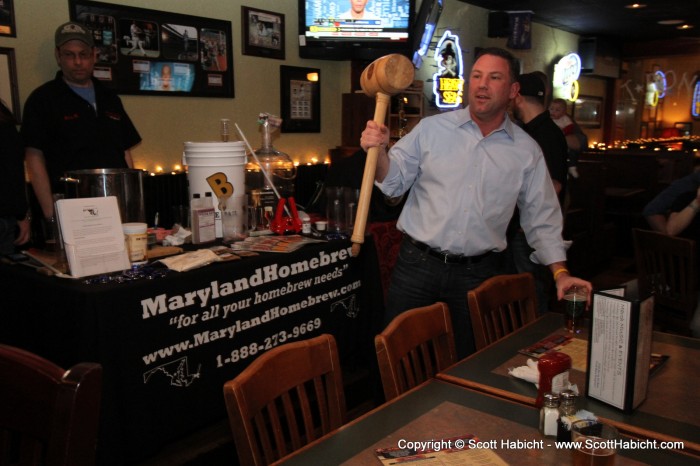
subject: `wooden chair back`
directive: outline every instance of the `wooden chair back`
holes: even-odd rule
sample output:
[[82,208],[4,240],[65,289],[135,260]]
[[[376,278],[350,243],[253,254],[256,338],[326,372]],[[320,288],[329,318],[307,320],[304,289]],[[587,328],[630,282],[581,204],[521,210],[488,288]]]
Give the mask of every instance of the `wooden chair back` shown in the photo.
[[223,390],[230,424],[241,466],[266,465],[282,458],[319,437],[345,424],[346,409],[340,364],[335,340],[332,335],[324,334],[311,339],[289,343],[276,347],[261,355],[235,378],[225,383]]
[[536,313],[537,303],[534,278],[530,273],[520,273],[522,274],[498,275],[486,280],[478,287],[468,292],[468,304],[474,335],[477,350],[482,348],[498,340],[537,318]]
[[646,290],[654,293],[654,321],[661,330],[677,332],[686,335],[690,335],[690,325],[698,300],[698,279],[696,249],[696,244],[694,240],[669,235],[649,230],[633,229],[635,256],[640,290]]
[[27,351],[7,345],[0,345],[0,465],[87,466],[95,464],[102,381],[102,368],[98,363],[80,363],[66,371],[49,361]]
[[451,319],[448,307],[445,303],[439,302],[432,305],[409,310],[398,315],[374,340],[382,383],[386,400],[390,400],[428,379],[456,362],[456,352]]

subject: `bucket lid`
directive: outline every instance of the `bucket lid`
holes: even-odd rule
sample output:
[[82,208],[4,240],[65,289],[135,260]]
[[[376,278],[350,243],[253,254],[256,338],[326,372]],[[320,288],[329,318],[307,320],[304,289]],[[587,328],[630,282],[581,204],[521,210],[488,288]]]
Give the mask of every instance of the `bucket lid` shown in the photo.
[[209,149],[207,150],[216,149],[221,149],[230,150],[234,148],[244,148],[245,144],[241,141],[219,142],[214,141],[208,142],[193,142],[189,141],[184,143],[185,149]]
[[122,223],[122,227],[124,234],[139,234],[147,232],[147,223],[134,222],[132,223]]

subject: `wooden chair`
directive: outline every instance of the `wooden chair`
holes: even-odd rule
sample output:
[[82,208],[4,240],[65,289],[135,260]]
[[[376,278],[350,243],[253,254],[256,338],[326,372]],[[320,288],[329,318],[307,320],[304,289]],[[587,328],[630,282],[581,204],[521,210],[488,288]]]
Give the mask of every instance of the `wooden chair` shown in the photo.
[[98,363],[79,363],[67,371],[39,356],[12,346],[0,345],[0,465],[87,466],[95,464],[95,458],[101,397],[102,369]]
[[528,273],[507,275],[499,275],[486,280],[478,287],[468,292],[468,303],[477,351],[511,333],[515,330],[536,319],[537,304],[534,278]]
[[230,424],[241,466],[264,465],[280,459],[319,437],[341,426],[345,422],[346,410],[341,371],[335,339],[330,335],[324,334],[311,339],[285,344],[272,349],[260,356],[235,378],[225,383],[223,389]]
[[399,314],[374,340],[382,383],[386,400],[390,400],[421,383],[456,362],[456,351],[449,308],[445,303],[439,302],[432,305],[413,309]]
[[696,241],[647,230],[633,229],[635,256],[640,290],[648,290],[654,294],[654,322],[660,330],[690,335],[690,324],[698,301],[698,283],[696,249]]

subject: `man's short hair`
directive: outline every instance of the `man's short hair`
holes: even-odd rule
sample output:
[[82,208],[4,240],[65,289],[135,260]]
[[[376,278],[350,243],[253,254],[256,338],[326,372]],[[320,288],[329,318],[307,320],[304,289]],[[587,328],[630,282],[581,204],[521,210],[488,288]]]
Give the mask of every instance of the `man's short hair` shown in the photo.
[[489,47],[481,50],[477,55],[475,61],[485,55],[491,55],[500,57],[506,60],[508,64],[510,73],[511,82],[516,82],[520,73],[520,63],[518,59],[509,52],[507,50],[496,47]]

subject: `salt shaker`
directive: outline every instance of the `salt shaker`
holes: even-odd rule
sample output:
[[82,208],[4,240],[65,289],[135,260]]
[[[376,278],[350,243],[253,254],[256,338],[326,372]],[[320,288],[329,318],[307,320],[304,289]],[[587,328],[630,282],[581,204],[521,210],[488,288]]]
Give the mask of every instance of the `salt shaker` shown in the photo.
[[549,392],[544,394],[543,399],[543,406],[540,411],[540,420],[539,429],[542,434],[547,437],[557,437],[558,422],[560,414],[559,411],[559,395]]

